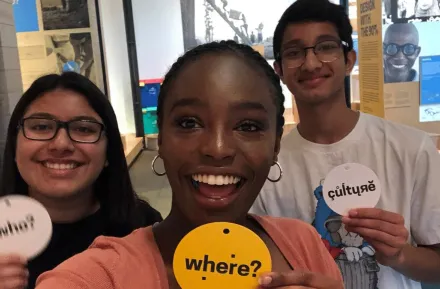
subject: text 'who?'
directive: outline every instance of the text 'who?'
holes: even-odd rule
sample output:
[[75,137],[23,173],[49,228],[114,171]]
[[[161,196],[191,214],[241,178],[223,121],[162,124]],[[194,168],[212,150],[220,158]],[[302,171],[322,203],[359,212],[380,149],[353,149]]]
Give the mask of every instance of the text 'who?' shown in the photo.
[[252,289],[258,287],[258,278],[262,272],[270,272],[272,268],[271,258],[270,253],[267,247],[260,237],[250,230],[242,226],[236,224],[223,222],[216,222],[201,226],[193,230],[184,237],[179,244],[175,252],[173,262],[174,273],[177,281],[182,289],[203,289],[207,288],[214,289]]
[[349,210],[359,208],[374,208],[377,204],[380,198],[381,192],[381,185],[378,176],[369,168],[363,165],[355,163],[346,163],[332,169],[327,175],[323,184],[323,196],[327,205],[335,212],[341,215],[347,215]]
[[50,241],[52,234],[52,223],[49,214],[42,204],[33,199],[26,196],[18,195],[12,195],[0,198],[0,254],[18,254],[29,259],[36,257],[46,248]]

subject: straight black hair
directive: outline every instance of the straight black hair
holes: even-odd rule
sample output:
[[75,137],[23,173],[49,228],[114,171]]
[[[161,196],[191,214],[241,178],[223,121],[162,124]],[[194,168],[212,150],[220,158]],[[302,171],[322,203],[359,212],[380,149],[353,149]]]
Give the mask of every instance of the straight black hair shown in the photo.
[[344,48],[345,57],[353,48],[353,43],[352,34],[353,30],[348,16],[343,6],[334,4],[327,0],[297,0],[284,12],[280,19],[274,32],[273,45],[273,49],[276,61],[281,61],[281,47],[283,40],[284,33],[288,25],[297,23],[310,22],[328,22],[332,24],[336,27],[340,39],[348,44],[348,47]]
[[[107,156],[108,166],[104,168],[94,185],[94,191],[103,211],[113,228],[130,228],[134,229],[144,225],[138,213],[138,204],[144,204],[149,205],[139,199],[133,189],[130,177],[115,113],[109,101],[96,85],[82,75],[72,72],[68,72],[61,75],[51,74],[37,79],[23,95],[16,106],[12,114],[8,128],[6,144],[4,154],[4,160],[0,190],[0,197],[12,194],[28,195],[28,186],[22,178],[19,172],[15,161],[17,138],[19,131],[19,124],[29,106],[37,99],[44,94],[59,89],[71,90],[85,97],[89,104],[102,119],[106,129],[105,133],[108,140],[106,156]],[[123,233],[129,234],[131,230]]]

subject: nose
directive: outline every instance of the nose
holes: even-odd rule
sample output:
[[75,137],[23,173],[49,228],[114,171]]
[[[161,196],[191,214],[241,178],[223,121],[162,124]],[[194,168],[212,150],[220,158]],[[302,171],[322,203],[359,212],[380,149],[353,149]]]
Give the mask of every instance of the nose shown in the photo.
[[319,60],[313,50],[314,49],[307,49],[305,53],[305,57],[304,62],[302,66],[303,69],[307,71],[314,71],[322,66],[322,62]]
[[215,162],[220,165],[224,165],[224,162],[232,161],[236,153],[236,150],[234,146],[233,136],[222,128],[219,128],[214,130],[206,132],[202,140],[201,147],[201,152],[203,156],[210,160]]
[[398,53],[394,56],[396,59],[403,59],[407,57],[403,54],[403,53],[402,49],[399,49]]
[[60,152],[67,151],[73,151],[75,147],[74,147],[73,143],[68,134],[65,128],[60,128],[57,133],[55,137],[50,141],[49,145],[49,149],[52,151],[62,151]]

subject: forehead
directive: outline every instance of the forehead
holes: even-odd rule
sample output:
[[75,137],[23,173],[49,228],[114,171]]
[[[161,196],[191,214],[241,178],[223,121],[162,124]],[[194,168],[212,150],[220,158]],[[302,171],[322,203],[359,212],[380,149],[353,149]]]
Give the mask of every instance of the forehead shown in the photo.
[[92,108],[84,96],[71,90],[57,89],[58,90],[51,91],[44,94],[39,97],[29,105],[25,114],[25,117],[36,113],[44,113],[52,115],[61,120],[68,120],[75,117],[82,116],[90,116],[97,119],[101,119],[97,113]]
[[258,102],[265,106],[273,106],[275,109],[273,88],[268,77],[267,77],[262,68],[241,56],[236,55],[232,53],[217,53],[215,54],[207,54],[195,60],[187,63],[178,74],[175,80],[170,84],[170,88],[164,103],[165,105],[183,98],[198,98],[206,103],[212,104],[218,108],[225,106],[232,102],[249,101]]
[[413,31],[402,26],[401,28],[397,27],[386,32],[385,38],[385,42],[398,44],[399,45],[403,45],[408,43],[417,45],[418,43],[417,38],[417,34]]
[[314,46],[317,42],[327,40],[340,40],[337,29],[332,23],[326,22],[302,22],[298,23],[289,24],[286,28],[284,32],[282,45],[281,49],[293,44],[301,44],[307,46]]

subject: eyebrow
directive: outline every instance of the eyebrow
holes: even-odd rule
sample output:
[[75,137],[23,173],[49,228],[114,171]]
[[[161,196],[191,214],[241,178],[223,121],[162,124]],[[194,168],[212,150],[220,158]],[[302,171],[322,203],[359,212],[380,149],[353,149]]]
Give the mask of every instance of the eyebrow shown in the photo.
[[201,100],[197,98],[184,98],[177,100],[172,106],[170,112],[171,112],[177,108],[181,107],[192,106],[204,106]]
[[[27,117],[27,118],[32,117],[42,118],[53,119],[58,119],[56,116],[52,115],[53,114],[38,112],[40,113],[34,113]],[[101,121],[93,117],[89,116],[77,116],[69,120],[71,121],[82,120],[98,122],[101,123]]]
[[[323,34],[325,35],[321,35],[315,39],[315,44],[322,41],[329,40],[339,41],[341,40],[337,37],[329,34]],[[286,49],[287,48],[290,46],[301,44],[303,43],[302,40],[298,39],[292,39],[282,45],[282,48]]]
[[231,108],[235,110],[260,110],[266,112],[267,112],[267,109],[260,103],[258,102],[246,101],[244,102],[238,102],[231,105]]
[[[235,110],[239,110],[243,111],[250,110],[258,110],[262,111],[267,112],[267,110],[262,104],[258,102],[248,101],[237,101],[239,102],[235,102],[230,105],[230,109]],[[184,98],[176,101],[173,105],[170,112],[179,107],[192,106],[206,107],[207,105],[203,103],[200,99],[196,98]]]

